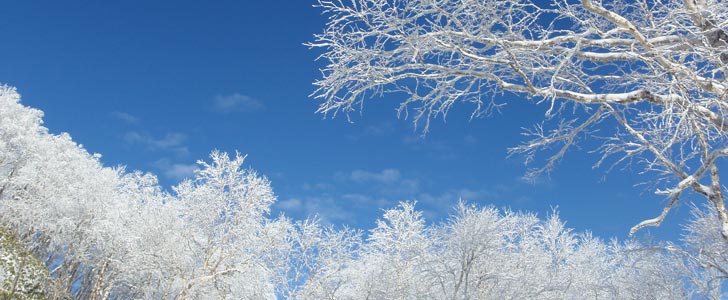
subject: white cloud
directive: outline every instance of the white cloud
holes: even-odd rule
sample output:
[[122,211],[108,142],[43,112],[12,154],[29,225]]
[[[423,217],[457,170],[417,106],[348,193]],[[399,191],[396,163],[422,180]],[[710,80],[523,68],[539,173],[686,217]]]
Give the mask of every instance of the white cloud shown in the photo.
[[246,95],[236,94],[215,97],[212,109],[217,112],[222,113],[245,112],[249,112],[264,109],[264,105],[262,101],[259,100]]
[[393,184],[397,182],[401,179],[401,174],[399,170],[395,169],[385,169],[380,172],[372,172],[361,170],[356,170],[351,172],[349,179],[355,182],[359,183],[372,182],[376,182],[384,184]]
[[114,117],[126,123],[134,125],[137,125],[141,123],[141,119],[140,118],[127,113],[118,111],[111,112]]

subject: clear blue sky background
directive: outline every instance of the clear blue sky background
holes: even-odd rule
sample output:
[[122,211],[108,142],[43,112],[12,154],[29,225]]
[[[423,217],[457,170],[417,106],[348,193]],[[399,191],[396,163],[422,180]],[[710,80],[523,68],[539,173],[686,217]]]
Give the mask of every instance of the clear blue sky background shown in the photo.
[[[645,218],[657,216],[664,200],[643,187],[633,187],[642,180],[636,169],[613,172],[604,178],[601,170],[594,171],[591,167],[598,157],[573,149],[555,172],[533,184],[520,180],[526,170],[520,157],[507,157],[506,148],[519,144],[521,127],[528,127],[542,119],[544,108],[514,97],[501,113],[484,119],[468,120],[471,107],[459,105],[450,114],[446,123],[437,121],[423,140],[407,120],[396,119],[397,99],[373,99],[349,124],[345,118],[330,119],[314,113],[318,102],[308,97],[324,63],[314,61],[319,52],[302,46],[322,29],[327,18],[308,1],[5,1],[2,6],[0,56],[0,82],[18,87],[24,104],[44,110],[46,125],[53,133],[68,132],[91,152],[101,153],[103,163],[154,172],[167,187],[192,174],[197,159],[205,158],[214,149],[248,154],[247,164],[270,178],[279,200],[274,209],[298,219],[316,213],[328,222],[365,229],[371,228],[383,209],[393,207],[400,200],[416,200],[429,220],[439,221],[449,213],[460,197],[469,202],[532,211],[544,217],[556,206],[567,225],[580,231],[589,230],[604,238],[625,238],[630,227]],[[690,208],[684,204],[661,228],[643,231],[675,240]]]

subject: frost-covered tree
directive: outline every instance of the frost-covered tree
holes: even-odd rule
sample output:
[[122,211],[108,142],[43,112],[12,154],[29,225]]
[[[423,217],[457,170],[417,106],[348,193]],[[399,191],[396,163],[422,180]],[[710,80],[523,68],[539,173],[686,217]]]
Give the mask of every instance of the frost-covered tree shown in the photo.
[[357,230],[324,227],[314,220],[294,222],[284,217],[272,218],[268,215],[275,198],[269,180],[250,169],[243,169],[244,156],[213,152],[209,162],[200,161],[201,170],[192,178],[165,192],[153,175],[104,166],[66,134],[54,135],[42,126],[41,112],[21,105],[16,90],[2,85],[0,95],[0,233],[13,236],[44,264],[49,273],[35,271],[15,278],[12,273],[24,262],[13,253],[0,251],[0,293],[22,291],[47,299],[440,299],[650,299],[721,298],[726,273],[725,246],[715,212],[697,212],[694,222],[689,225],[686,247],[604,242],[590,235],[571,232],[555,214],[544,221],[534,215],[460,204],[448,220],[440,224],[429,224],[411,202],[386,211],[367,236]]
[[721,236],[721,229],[715,221],[717,214],[713,208],[708,207],[700,209],[694,207],[691,221],[685,226],[684,243],[683,247],[674,246],[666,247],[684,258],[683,272],[687,275],[692,290],[703,295],[708,299],[728,299],[728,291],[724,288],[728,273],[728,242]]
[[0,173],[0,212],[2,223],[28,245],[30,249],[50,266],[50,275],[54,277],[59,290],[49,292],[52,297],[57,297],[72,286],[84,287],[75,290],[76,296],[98,293],[102,290],[101,286],[105,285],[92,266],[103,263],[108,257],[103,256],[104,250],[114,241],[107,237],[113,232],[103,229],[109,227],[107,217],[125,212],[110,210],[119,199],[117,191],[118,170],[103,167],[96,156],[90,154],[66,134],[52,135],[42,125],[41,112],[18,104],[19,96],[12,87],[2,86],[0,90]]
[[427,132],[432,118],[445,117],[456,102],[470,103],[474,108],[471,118],[482,116],[500,105],[503,94],[515,94],[546,105],[546,120],[525,133],[531,138],[510,152],[525,154],[529,163],[540,150],[548,154],[542,166],[529,172],[530,177],[549,170],[580,140],[595,136],[601,144],[594,150],[601,155],[595,166],[636,163],[652,175],[658,194],[669,198],[662,214],[633,226],[631,233],[644,227],[659,225],[684,192],[691,191],[705,197],[716,210],[723,236],[728,238],[728,216],[717,162],[728,153],[725,145],[728,138],[725,68],[728,57],[728,7],[723,0],[619,0],[615,1],[575,0],[534,1],[530,0],[319,0],[318,5],[329,18],[324,30],[308,46],[322,49],[321,58],[327,62],[314,96],[324,100],[318,111],[334,115],[353,112],[371,97],[393,92],[404,93],[408,98],[399,104],[398,115],[411,118]]
[[267,254],[285,243],[286,232],[289,225],[287,220],[269,220],[265,218],[275,198],[268,180],[258,175],[255,171],[241,169],[245,157],[238,155],[232,159],[226,154],[216,151],[211,154],[212,164],[201,162],[202,167],[194,181],[185,181],[176,187],[175,191],[182,207],[181,214],[185,229],[181,237],[181,243],[175,247],[183,260],[181,279],[182,286],[175,299],[274,299],[274,287],[272,283],[272,272],[264,259]]
[[371,230],[366,243],[362,247],[362,252],[357,260],[351,264],[346,273],[349,281],[340,290],[340,296],[336,299],[428,299],[432,285],[422,277],[432,241],[427,234],[424,220],[419,212],[414,209],[414,205],[410,203],[404,203],[397,209],[386,210],[382,219],[377,220],[377,226]]
[[275,290],[274,269],[280,265],[271,253],[286,244],[287,232],[292,226],[286,218],[273,219],[266,217],[275,198],[268,180],[251,170],[242,169],[243,157],[239,155],[232,159],[222,152],[212,152],[211,163],[200,162],[202,169],[193,180],[181,183],[172,194],[164,192],[153,175],[136,172],[128,173],[122,168],[108,168],[99,163],[99,155],[91,155],[66,134],[53,135],[42,124],[42,112],[19,104],[20,97],[13,87],[0,86],[0,227],[6,228],[45,263],[52,279],[43,292],[48,298],[56,299],[273,299]]
[[277,262],[276,274],[277,295],[285,299],[334,299],[338,291],[346,281],[343,270],[347,268],[359,254],[362,243],[360,231],[347,228],[336,229],[332,226],[324,227],[315,219],[296,222],[294,226],[290,227],[286,237],[287,243],[274,250],[272,261]]
[[573,234],[556,215],[542,221],[533,215],[461,204],[447,222],[439,225],[428,225],[411,203],[402,203],[399,207],[386,211],[353,258],[349,259],[337,276],[327,277],[325,286],[336,287],[325,293],[295,299],[687,299],[693,296],[683,283],[685,278],[679,257],[661,247],[649,247],[635,243],[606,243],[588,234]]

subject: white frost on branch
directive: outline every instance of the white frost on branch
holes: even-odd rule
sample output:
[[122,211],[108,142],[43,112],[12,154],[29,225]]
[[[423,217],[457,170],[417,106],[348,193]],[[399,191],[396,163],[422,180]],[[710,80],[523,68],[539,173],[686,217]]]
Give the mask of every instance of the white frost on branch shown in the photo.
[[[728,140],[728,115],[726,69],[728,59],[728,8],[723,1],[666,0],[568,1],[558,0],[550,2],[525,0],[463,1],[437,0],[319,0],[317,5],[330,18],[324,29],[308,46],[324,50],[319,58],[327,62],[313,96],[322,100],[318,111],[327,115],[348,114],[359,109],[372,97],[398,92],[408,96],[398,107],[398,115],[410,118],[426,133],[433,119],[445,116],[458,101],[474,105],[473,116],[481,116],[500,104],[507,92],[548,104],[545,121],[525,144],[512,148],[511,153],[525,153],[529,163],[542,151],[550,155],[542,167],[534,169],[530,176],[550,171],[573,145],[590,138],[603,142],[593,151],[601,155],[597,165],[637,164],[652,176],[647,181],[691,191],[706,198],[717,211],[724,235],[728,238],[728,217],[717,163]],[[634,228],[659,224],[678,198],[673,196],[660,217],[642,223]],[[679,184],[689,176],[695,177],[687,187]],[[615,129],[608,129],[609,119],[618,121]]]

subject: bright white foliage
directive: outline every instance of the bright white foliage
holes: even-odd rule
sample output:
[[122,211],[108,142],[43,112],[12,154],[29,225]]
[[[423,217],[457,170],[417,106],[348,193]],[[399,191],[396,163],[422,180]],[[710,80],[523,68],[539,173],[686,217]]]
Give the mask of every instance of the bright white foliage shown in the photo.
[[688,248],[641,245],[637,242],[606,243],[587,234],[574,234],[554,215],[544,221],[530,214],[460,204],[450,218],[442,224],[428,224],[412,203],[403,203],[387,211],[367,235],[359,231],[321,226],[315,219],[295,222],[283,217],[269,218],[269,211],[276,198],[267,179],[243,167],[244,157],[213,151],[208,162],[202,161],[194,179],[180,183],[170,194],[162,189],[153,175],[103,167],[97,158],[72,141],[67,134],[52,135],[41,124],[42,112],[22,106],[14,89],[0,85],[0,225],[10,230],[45,264],[53,278],[43,292],[50,299],[506,299],[680,299],[706,297],[719,300],[726,268],[725,244],[711,214],[699,214],[689,227]]
[[654,250],[643,250],[637,245],[607,244],[588,235],[577,235],[570,232],[555,215],[544,221],[531,215],[461,204],[448,222],[438,226],[427,226],[412,204],[402,203],[398,208],[387,211],[364,245],[358,257],[342,272],[344,281],[331,282],[339,287],[334,295],[317,295],[311,299],[586,299],[683,299],[688,297],[688,291],[684,290],[674,260],[663,252]]
[[174,188],[181,206],[181,216],[185,228],[179,244],[174,248],[178,255],[190,259],[184,261],[183,288],[176,296],[181,299],[222,299],[226,298],[245,299],[273,299],[274,292],[270,273],[267,269],[265,260],[261,259],[266,252],[276,248],[285,242],[286,224],[277,224],[287,220],[275,221],[266,220],[264,216],[275,199],[269,181],[251,170],[242,170],[244,157],[238,155],[232,160],[226,154],[215,151],[211,154],[212,164],[201,162],[202,170],[198,172],[194,181],[186,181]]
[[194,181],[186,181],[177,186],[173,195],[162,191],[153,175],[102,167],[97,157],[89,154],[66,134],[52,135],[41,124],[42,112],[19,105],[19,97],[13,88],[2,86],[0,90],[0,212],[2,223],[25,241],[31,249],[47,263],[58,284],[57,290],[47,291],[51,298],[62,298],[65,293],[84,299],[121,299],[134,298],[157,299],[275,299],[273,282],[264,255],[286,241],[287,220],[270,220],[265,216],[275,198],[268,180],[252,171],[242,169],[243,157],[230,158],[225,154],[213,151],[211,164],[200,162],[201,168]]

